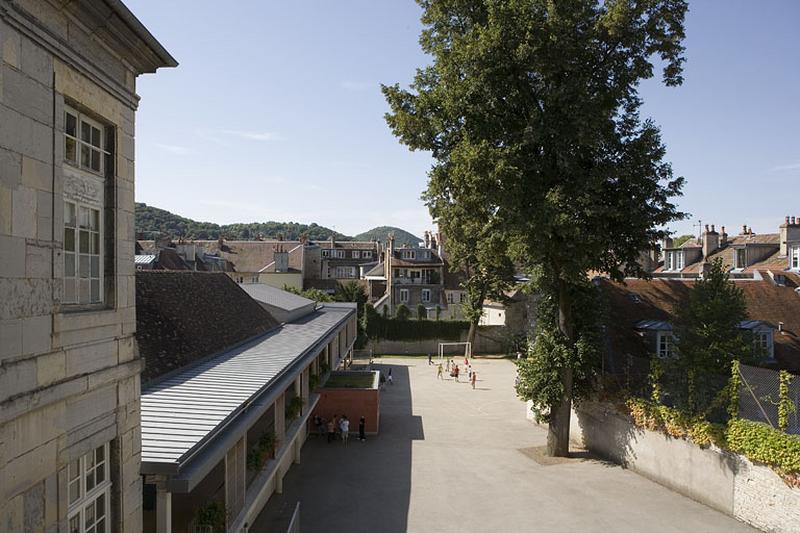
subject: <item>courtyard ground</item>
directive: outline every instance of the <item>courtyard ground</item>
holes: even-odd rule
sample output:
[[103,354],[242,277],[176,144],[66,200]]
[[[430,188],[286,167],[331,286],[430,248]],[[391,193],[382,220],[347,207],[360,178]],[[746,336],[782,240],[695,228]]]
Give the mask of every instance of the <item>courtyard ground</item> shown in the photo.
[[[298,499],[301,503],[301,532],[398,533],[406,532],[605,532],[735,532],[756,531],[744,524],[615,465],[588,458],[549,461],[541,455],[547,432],[526,420],[524,404],[513,393],[515,366],[509,360],[475,359],[473,365],[479,379],[474,391],[462,374],[461,383],[437,380],[435,366],[429,366],[424,358],[376,358],[375,365],[386,372],[391,367],[395,385],[388,385],[381,397],[380,434],[362,443],[353,437],[346,447],[340,442],[327,444],[323,438],[311,437],[303,448],[301,465],[294,465],[285,478],[283,495],[274,495],[249,531],[279,531]],[[356,428],[359,413],[346,413]]]

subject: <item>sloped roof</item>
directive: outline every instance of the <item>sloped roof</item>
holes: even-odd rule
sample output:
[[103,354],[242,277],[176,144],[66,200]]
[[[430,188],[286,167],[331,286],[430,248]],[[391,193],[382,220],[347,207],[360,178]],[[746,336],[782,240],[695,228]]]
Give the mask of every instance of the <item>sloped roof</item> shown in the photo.
[[315,305],[315,301],[284,290],[261,283],[241,284],[240,286],[243,290],[254,299],[287,311],[294,311],[310,305]]
[[365,274],[365,276],[376,277],[374,276],[384,277],[384,264],[385,263],[381,262],[377,264]]
[[[676,310],[687,301],[694,280],[684,280],[656,278],[649,281],[637,279],[627,279],[624,285],[604,279],[600,282],[608,305],[608,333],[615,350],[633,355],[645,355],[649,350],[634,330],[642,320],[673,322]],[[800,295],[790,286],[778,286],[768,279],[733,281],[743,292],[746,300],[749,319],[773,324],[784,323],[783,333],[775,333],[775,356],[781,368],[800,374]]]
[[141,356],[146,360],[141,381],[147,382],[218,352],[227,349],[260,335],[278,326],[277,321],[260,305],[243,291],[232,279],[223,273],[216,273],[185,271],[137,271],[136,278],[137,331],[136,336]]
[[275,240],[253,241],[223,241],[221,248],[217,240],[199,240],[191,242],[211,253],[216,253],[232,263],[235,271],[245,273],[274,272],[274,254],[277,249],[288,252],[289,268],[300,272],[303,267],[303,244],[298,241],[283,241]]
[[141,399],[142,469],[172,468],[174,472],[192,457],[193,453],[223,433],[228,421],[245,414],[249,405],[258,403],[255,399],[270,390],[270,385],[281,377],[286,369],[303,357],[322,347],[330,335],[336,332],[342,323],[355,313],[355,305],[332,304],[300,319],[258,337],[245,344],[226,351],[143,389]]

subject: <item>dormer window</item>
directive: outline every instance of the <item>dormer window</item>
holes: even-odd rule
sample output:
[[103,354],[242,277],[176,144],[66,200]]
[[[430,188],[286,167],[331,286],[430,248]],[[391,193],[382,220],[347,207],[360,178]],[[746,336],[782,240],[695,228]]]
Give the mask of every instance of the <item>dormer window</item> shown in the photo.
[[796,244],[789,247],[788,252],[789,265],[789,269],[797,271],[800,270],[800,244]]
[[665,271],[678,271],[682,270],[685,266],[684,255],[683,251],[670,251],[666,252],[665,261]]
[[674,337],[672,333],[668,331],[661,331],[657,333],[657,351],[656,353],[659,358],[664,359],[670,358],[675,355],[674,344]]
[[408,259],[412,260],[416,258],[416,255],[415,250],[402,250],[401,253],[401,258],[404,259]]
[[734,258],[734,262],[733,269],[744,269],[747,265],[747,257],[746,248],[743,247],[735,249]]
[[753,335],[754,350],[756,357],[763,357],[767,359],[774,359],[773,348],[773,334],[772,330],[768,329],[766,330],[756,330]]
[[322,257],[329,257],[330,255],[331,250],[329,249],[323,249],[321,252]]

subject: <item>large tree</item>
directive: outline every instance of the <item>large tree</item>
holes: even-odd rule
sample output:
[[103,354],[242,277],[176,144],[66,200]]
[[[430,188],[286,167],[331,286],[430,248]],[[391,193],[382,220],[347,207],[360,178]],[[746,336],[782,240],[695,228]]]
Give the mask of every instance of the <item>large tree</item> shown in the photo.
[[573,360],[580,360],[580,332],[575,329],[573,293],[590,270],[604,271],[616,279],[629,275],[647,275],[637,262],[640,252],[667,235],[661,228],[681,215],[670,200],[681,191],[683,178],[674,178],[656,125],[639,117],[639,82],[654,76],[655,61],[663,65],[663,82],[670,87],[682,83],[683,24],[687,3],[682,0],[417,0],[423,9],[421,46],[432,58],[431,64],[418,70],[409,90],[392,86],[382,87],[391,109],[387,117],[390,128],[410,149],[431,151],[434,161],[428,193],[454,203],[476,199],[507,239],[511,259],[531,270],[541,267],[541,291],[557,303],[553,338],[569,356],[557,375],[558,400],[550,406],[549,453],[562,456],[568,453],[570,407],[573,394]]
[[719,406],[719,395],[729,379],[732,360],[737,360],[751,364],[760,361],[764,355],[755,351],[752,336],[739,326],[748,318],[746,301],[742,290],[731,281],[721,259],[716,259],[702,278],[694,283],[689,293],[688,300],[677,308],[674,329],[676,350],[675,357],[665,362],[666,378],[663,389],[667,394],[671,403],[694,414],[708,414],[711,409]]

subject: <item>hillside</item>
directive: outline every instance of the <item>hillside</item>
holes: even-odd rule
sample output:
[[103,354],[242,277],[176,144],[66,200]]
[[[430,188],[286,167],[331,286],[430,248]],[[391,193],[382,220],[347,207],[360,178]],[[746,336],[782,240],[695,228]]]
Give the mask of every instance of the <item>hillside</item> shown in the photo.
[[142,234],[144,238],[152,238],[157,234],[166,234],[174,238],[181,237],[185,239],[217,239],[221,234],[225,239],[236,240],[245,240],[254,239],[260,235],[266,239],[274,239],[282,235],[286,240],[297,240],[302,234],[306,234],[310,240],[328,240],[333,233],[338,240],[350,240],[351,238],[327,228],[313,223],[309,225],[292,222],[287,223],[270,221],[266,222],[242,223],[223,225],[207,222],[200,222],[177,215],[165,210],[141,203],[135,203],[135,225],[137,235]]
[[395,246],[400,248],[404,244],[411,246],[416,246],[424,240],[400,228],[389,226],[380,226],[354,236],[354,240],[361,241],[366,241],[377,240],[383,243],[387,242],[388,233],[394,233],[395,239]]

